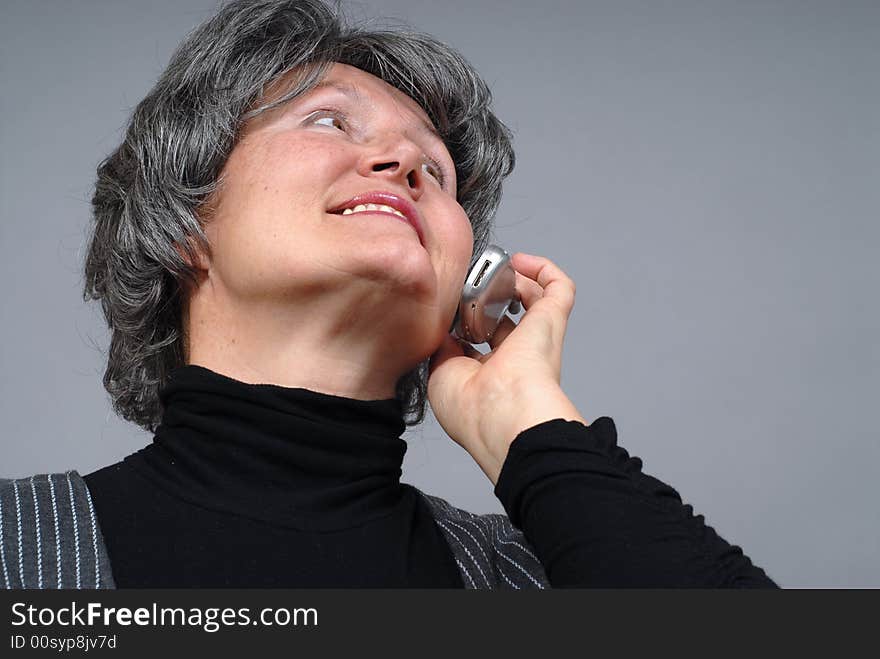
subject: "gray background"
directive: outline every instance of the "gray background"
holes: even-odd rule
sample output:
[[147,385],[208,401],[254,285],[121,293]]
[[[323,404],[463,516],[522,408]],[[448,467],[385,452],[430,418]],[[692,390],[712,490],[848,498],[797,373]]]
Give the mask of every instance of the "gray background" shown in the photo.
[[[789,587],[880,587],[877,406],[880,389],[878,230],[880,7],[877,2],[530,2],[446,0],[438,3],[376,0],[348,5],[354,18],[382,15],[400,19],[457,47],[482,72],[494,91],[498,115],[515,131],[518,165],[506,186],[495,238],[507,248],[549,256],[575,279],[579,292],[567,337],[562,386],[588,420],[605,415],[615,418],[621,445],[644,460],[645,471],[672,485],[724,537],[740,547],[782,585]],[[3,295],[0,477],[74,469],[84,474],[122,458],[150,441],[148,434],[114,416],[100,381],[108,338],[98,307],[81,302],[81,267],[95,166],[117,144],[127,117],[157,78],[178,41],[218,6],[206,0],[67,2],[3,0],[0,21],[0,138],[0,231]],[[475,512],[502,512],[488,479],[432,418],[409,434],[403,480]]]

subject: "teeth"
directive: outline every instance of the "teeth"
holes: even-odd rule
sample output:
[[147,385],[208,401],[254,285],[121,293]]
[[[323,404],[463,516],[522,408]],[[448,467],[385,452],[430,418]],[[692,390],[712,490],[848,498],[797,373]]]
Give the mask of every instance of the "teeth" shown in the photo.
[[352,208],[345,209],[342,213],[344,215],[367,211],[383,211],[392,213],[402,218],[406,219],[406,216],[398,210],[386,205],[369,203],[367,204],[360,204]]

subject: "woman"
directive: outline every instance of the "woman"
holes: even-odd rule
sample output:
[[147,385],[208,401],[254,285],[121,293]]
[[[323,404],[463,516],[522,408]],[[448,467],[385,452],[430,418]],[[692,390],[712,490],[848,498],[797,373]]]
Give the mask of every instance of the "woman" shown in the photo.
[[[449,335],[467,268],[486,245],[503,180],[515,163],[508,129],[492,114],[488,87],[461,56],[425,34],[352,30],[319,0],[231,2],[185,40],[151,93],[138,105],[121,146],[100,167],[93,201],[95,220],[85,271],[87,298],[100,299],[113,337],[104,382],[118,414],[155,434],[153,443],[122,461],[82,477],[74,471],[4,482],[0,488],[0,545],[5,587],[347,587],[776,586],[767,575],[695,517],[673,489],[640,472],[641,462],[617,446],[613,420],[603,416],[589,425],[559,386],[563,338],[575,295],[575,284],[551,260],[522,253],[513,254],[517,290],[526,311],[519,324],[505,318],[484,355]],[[493,484],[508,515],[474,515],[400,482],[404,428],[423,420],[426,398],[445,431],[472,456]]]

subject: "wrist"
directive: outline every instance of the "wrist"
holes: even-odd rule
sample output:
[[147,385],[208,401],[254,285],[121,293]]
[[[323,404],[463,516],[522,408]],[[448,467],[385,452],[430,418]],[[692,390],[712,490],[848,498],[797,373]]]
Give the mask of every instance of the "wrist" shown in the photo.
[[511,406],[519,412],[507,421],[485,430],[483,440],[479,449],[480,455],[474,457],[495,486],[511,444],[522,432],[547,421],[558,419],[580,422],[587,426],[588,423],[571,401],[559,387],[550,387],[522,396],[520,404]]

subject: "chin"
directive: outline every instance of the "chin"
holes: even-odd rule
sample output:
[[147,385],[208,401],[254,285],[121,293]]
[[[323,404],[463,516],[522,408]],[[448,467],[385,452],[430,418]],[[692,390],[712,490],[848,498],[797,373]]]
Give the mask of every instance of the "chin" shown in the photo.
[[402,248],[398,245],[382,245],[378,250],[364,249],[359,251],[358,258],[361,274],[371,280],[389,282],[401,295],[417,295],[419,299],[430,300],[436,297],[437,285],[436,274],[428,253],[419,246],[415,251],[410,244]]

